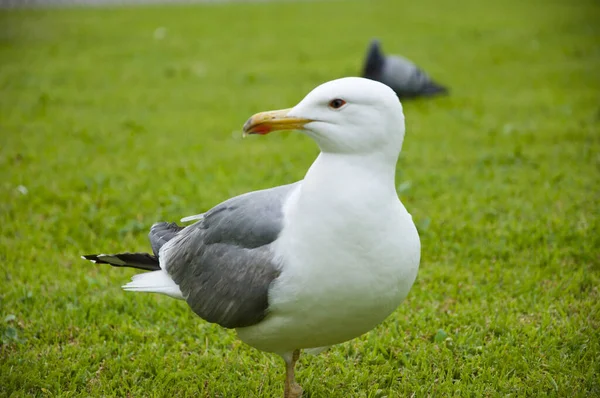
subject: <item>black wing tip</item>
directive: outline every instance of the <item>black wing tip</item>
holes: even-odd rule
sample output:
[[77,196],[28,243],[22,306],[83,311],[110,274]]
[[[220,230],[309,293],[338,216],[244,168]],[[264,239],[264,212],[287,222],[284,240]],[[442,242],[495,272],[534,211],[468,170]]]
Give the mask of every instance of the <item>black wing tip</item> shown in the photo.
[[134,253],[126,252],[128,253],[110,254],[105,254],[83,255],[81,258],[92,262],[96,264],[107,264],[116,267],[127,267],[141,269],[151,271],[160,270],[159,260],[158,260],[157,256],[147,253]]
[[93,254],[91,255],[82,255],[81,257],[82,259],[90,261],[96,264],[108,264],[113,265],[113,264],[109,262],[102,259],[102,257],[111,257],[114,255],[100,254]]
[[448,94],[449,92],[449,88],[447,88],[447,87],[432,81],[430,81],[425,85],[421,91],[421,95],[435,95]]
[[373,50],[375,49],[379,50],[381,43],[379,39],[377,38],[372,38],[369,44],[369,50]]
[[380,47],[380,43],[378,39],[372,39],[369,45],[367,52],[363,69],[363,77],[372,79],[373,80],[378,80],[377,78],[381,73],[382,68],[385,61],[385,57],[381,51]]
[[422,98],[446,95],[450,94],[450,89],[442,85],[438,84],[434,82],[429,82],[417,91],[406,92],[401,89],[393,88],[400,100],[402,100]]

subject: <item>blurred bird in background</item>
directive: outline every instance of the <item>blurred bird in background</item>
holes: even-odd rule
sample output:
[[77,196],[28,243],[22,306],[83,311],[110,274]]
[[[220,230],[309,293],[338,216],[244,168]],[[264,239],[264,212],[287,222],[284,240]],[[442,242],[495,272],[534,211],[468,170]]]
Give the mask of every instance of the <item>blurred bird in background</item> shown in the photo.
[[448,88],[434,81],[421,69],[411,61],[403,57],[396,55],[386,55],[382,52],[379,40],[373,39],[369,46],[362,74],[363,77],[386,84],[394,90],[400,99],[434,96],[448,93]]

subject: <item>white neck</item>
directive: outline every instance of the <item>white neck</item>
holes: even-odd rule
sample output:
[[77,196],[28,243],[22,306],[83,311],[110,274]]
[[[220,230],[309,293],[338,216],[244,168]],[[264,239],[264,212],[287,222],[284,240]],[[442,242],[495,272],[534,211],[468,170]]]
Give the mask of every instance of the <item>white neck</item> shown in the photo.
[[367,198],[372,197],[376,201],[386,197],[397,199],[397,195],[395,187],[395,176],[397,157],[391,159],[381,154],[363,154],[355,155],[351,154],[322,152],[311,166],[306,175],[303,184],[303,190],[313,193],[317,190],[325,190],[335,196],[343,196],[350,200],[355,200],[356,196]]

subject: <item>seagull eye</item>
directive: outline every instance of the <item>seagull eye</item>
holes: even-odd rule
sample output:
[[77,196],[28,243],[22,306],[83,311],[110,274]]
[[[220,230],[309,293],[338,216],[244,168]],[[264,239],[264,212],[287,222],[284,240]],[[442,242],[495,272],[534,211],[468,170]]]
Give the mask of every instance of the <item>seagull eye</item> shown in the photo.
[[347,102],[343,100],[338,98],[339,99],[334,99],[329,102],[328,106],[333,109],[338,109],[345,105],[346,103]]

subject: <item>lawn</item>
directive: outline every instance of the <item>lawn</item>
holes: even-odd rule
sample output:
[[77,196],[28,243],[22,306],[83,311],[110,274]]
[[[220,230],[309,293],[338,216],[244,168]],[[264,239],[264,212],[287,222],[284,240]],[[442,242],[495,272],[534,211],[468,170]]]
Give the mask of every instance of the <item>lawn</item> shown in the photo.
[[600,154],[600,3],[591,0],[417,1],[384,0],[27,10],[0,11],[0,340],[0,396],[264,397],[283,394],[283,362],[278,357],[256,351],[236,340],[234,333],[198,319],[184,303],[161,296],[127,293],[119,289],[136,271],[97,266],[80,260],[81,253],[148,249],[146,232],[152,223],[201,212],[233,195],[299,180],[319,151],[309,138],[295,132],[241,139],[241,125],[254,112],[293,106],[314,86],[337,77],[358,74],[369,38],[380,37],[384,50],[408,56],[453,90],[450,96],[404,103],[408,130],[397,173],[398,193],[418,224],[423,245],[420,274],[407,300],[378,329],[318,356],[302,356],[297,374],[307,397],[600,396]]

